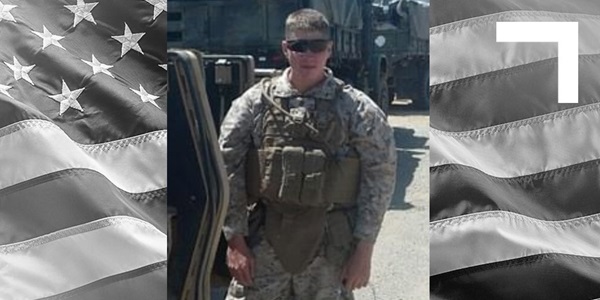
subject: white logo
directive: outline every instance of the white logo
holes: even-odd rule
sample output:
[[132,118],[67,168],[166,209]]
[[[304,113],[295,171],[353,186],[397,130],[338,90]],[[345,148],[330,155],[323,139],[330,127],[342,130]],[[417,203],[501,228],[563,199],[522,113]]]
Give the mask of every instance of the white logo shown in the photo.
[[558,42],[558,103],[578,103],[578,22],[497,22],[496,39],[497,42]]
[[385,45],[386,41],[385,37],[381,35],[380,35],[376,37],[375,41],[374,41],[377,46],[379,47],[383,47]]

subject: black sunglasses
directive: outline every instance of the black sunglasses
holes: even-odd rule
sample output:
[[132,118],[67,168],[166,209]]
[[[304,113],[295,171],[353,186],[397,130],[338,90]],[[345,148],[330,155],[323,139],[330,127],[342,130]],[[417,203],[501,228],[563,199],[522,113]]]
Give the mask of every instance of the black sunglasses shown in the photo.
[[309,50],[314,53],[318,53],[322,52],[326,50],[330,41],[326,39],[314,39],[308,40],[300,39],[298,40],[287,40],[286,43],[289,50],[296,52],[304,53]]

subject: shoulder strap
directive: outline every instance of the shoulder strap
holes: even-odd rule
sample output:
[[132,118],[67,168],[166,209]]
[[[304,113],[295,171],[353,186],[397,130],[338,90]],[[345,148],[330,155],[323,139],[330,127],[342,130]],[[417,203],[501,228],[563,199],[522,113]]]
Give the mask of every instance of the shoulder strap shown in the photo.
[[271,78],[266,78],[261,81],[262,101],[268,106],[276,109],[284,114],[290,118],[294,123],[301,124],[305,126],[310,130],[318,134],[318,130],[311,125],[298,119],[293,115],[282,107],[280,104],[275,101],[272,95],[272,91],[274,87],[271,82]]

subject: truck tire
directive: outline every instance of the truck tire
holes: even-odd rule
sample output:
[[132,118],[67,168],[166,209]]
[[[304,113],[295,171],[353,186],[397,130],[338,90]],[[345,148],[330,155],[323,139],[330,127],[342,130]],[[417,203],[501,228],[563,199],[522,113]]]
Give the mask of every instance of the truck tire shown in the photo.
[[418,95],[416,101],[413,103],[415,108],[422,110],[429,110],[430,105],[429,88],[429,68],[426,68],[422,74],[421,78],[419,78],[419,84],[417,94]]
[[379,84],[379,89],[377,103],[381,110],[383,111],[385,115],[388,115],[388,112],[390,103],[389,90],[387,82],[385,77],[384,77],[380,79]]

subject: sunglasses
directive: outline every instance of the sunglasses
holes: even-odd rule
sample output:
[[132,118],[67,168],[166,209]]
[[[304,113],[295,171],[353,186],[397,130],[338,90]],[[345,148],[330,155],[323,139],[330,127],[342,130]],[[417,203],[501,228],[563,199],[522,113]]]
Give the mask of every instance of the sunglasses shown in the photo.
[[310,50],[310,51],[314,53],[318,53],[322,52],[326,50],[329,44],[330,40],[324,39],[318,39],[306,40],[300,39],[298,40],[287,40],[286,43],[289,50],[296,52],[304,53]]

